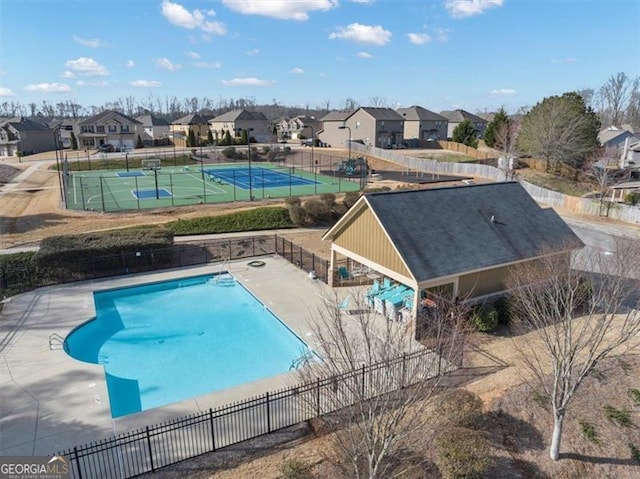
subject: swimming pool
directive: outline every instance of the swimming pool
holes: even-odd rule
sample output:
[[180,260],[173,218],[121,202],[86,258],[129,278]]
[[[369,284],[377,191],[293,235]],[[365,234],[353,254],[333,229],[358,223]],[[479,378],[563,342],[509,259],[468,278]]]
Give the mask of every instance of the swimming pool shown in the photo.
[[116,418],[286,372],[299,358],[308,354],[307,346],[229,273],[179,279],[93,293],[97,316],[71,332],[64,343],[67,353],[78,360],[104,365],[112,417]]

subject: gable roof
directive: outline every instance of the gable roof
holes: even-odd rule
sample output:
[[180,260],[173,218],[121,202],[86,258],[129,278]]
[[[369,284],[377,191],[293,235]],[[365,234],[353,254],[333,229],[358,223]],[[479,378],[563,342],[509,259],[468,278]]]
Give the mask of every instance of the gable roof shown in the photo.
[[30,131],[47,131],[52,130],[45,124],[41,123],[22,117],[17,118],[11,118],[1,123],[3,127],[9,126],[17,131],[29,132]]
[[353,114],[357,110],[336,110],[328,113],[323,117],[320,120],[324,122],[331,121],[344,121]]
[[372,107],[362,107],[359,109],[369,114],[373,118],[377,120],[384,120],[403,121],[404,119],[399,113],[394,110],[390,108]]
[[267,117],[261,112],[253,112],[242,109],[240,110],[232,110],[224,113],[210,120],[215,122],[234,121],[269,121]]
[[146,127],[153,126],[169,126],[169,122],[163,118],[159,118],[152,115],[143,115],[135,118]]
[[440,114],[444,117],[450,122],[461,122],[465,120],[468,120],[473,123],[486,123],[488,122],[484,119],[467,111],[461,109],[457,109],[452,111],[441,111]]
[[434,112],[426,109],[420,106],[410,106],[412,107],[398,109],[397,111],[405,120],[410,121],[449,121],[444,117]]
[[140,124],[141,123],[137,120],[124,114],[114,110],[106,110],[96,115],[91,116],[79,122],[78,121],[78,125],[87,125],[94,124],[107,119],[110,117],[120,117],[128,122],[136,124]]
[[350,221],[352,209],[355,213],[366,203],[377,218],[415,279],[419,282],[488,268],[534,258],[552,251],[567,251],[584,245],[553,209],[542,209],[518,182],[507,182],[431,189],[368,194],[362,197],[340,221],[324,235],[323,239],[331,238]]
[[598,139],[601,145],[605,145],[615,140],[622,140],[626,138],[636,138],[632,132],[625,130],[610,127],[602,130],[598,133]]
[[170,124],[177,125],[204,125],[208,124],[209,118],[196,113],[194,114],[189,114],[175,120]]

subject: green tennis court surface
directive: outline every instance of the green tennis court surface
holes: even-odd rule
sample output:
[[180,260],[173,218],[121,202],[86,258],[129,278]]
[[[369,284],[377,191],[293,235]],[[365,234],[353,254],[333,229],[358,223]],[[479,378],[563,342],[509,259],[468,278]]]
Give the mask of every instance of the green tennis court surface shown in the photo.
[[166,166],[156,170],[151,169],[122,171],[111,170],[74,172],[66,179],[67,197],[67,207],[71,209],[102,211],[117,211],[211,203],[220,203],[238,201],[248,201],[251,197],[255,200],[293,196],[304,196],[325,193],[335,193],[359,190],[359,178],[347,178],[322,174],[318,171],[309,171],[293,167],[251,163],[251,167],[247,164],[198,165],[185,167]]

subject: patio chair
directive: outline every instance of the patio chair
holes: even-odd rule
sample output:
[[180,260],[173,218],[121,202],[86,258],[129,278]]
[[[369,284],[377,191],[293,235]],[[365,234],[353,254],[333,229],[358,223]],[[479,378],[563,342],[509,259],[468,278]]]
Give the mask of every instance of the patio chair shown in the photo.
[[348,271],[346,267],[344,266],[342,266],[338,268],[338,272],[340,279],[341,283],[350,279],[350,276]]

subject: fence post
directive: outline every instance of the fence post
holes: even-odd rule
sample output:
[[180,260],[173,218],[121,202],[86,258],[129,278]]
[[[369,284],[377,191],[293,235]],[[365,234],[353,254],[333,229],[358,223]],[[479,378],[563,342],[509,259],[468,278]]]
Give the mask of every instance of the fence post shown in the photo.
[[215,438],[214,427],[213,414],[213,410],[211,407],[209,410],[210,426],[211,432],[212,448],[212,452],[216,452]]
[[301,269],[305,269],[303,267],[303,259],[302,248],[299,248],[300,267]]
[[276,234],[274,234],[275,249],[275,253],[277,256],[278,252],[278,235]]
[[147,425],[146,430],[146,434],[148,447],[149,451],[149,455],[151,466],[151,470],[155,472],[155,470],[152,451],[150,437],[149,428]]
[[365,366],[363,363],[362,368],[362,390],[362,398],[366,397],[365,396]]
[[312,270],[314,271],[316,270],[315,263],[315,255],[316,254],[312,253]]
[[266,392],[266,399],[267,419],[267,432],[271,434],[271,429],[270,410],[270,399],[269,392]]
[[318,377],[316,384],[316,398],[317,402],[316,417],[319,417],[321,412],[321,407],[320,388],[320,380]]
[[255,236],[252,236],[252,256],[255,256]]
[[402,359],[402,365],[401,384],[401,389],[404,389],[405,385],[406,367],[406,353],[403,352]]
[[77,446],[73,448],[74,453],[74,457],[78,474],[78,478],[81,479],[82,479],[82,471],[79,459]]

